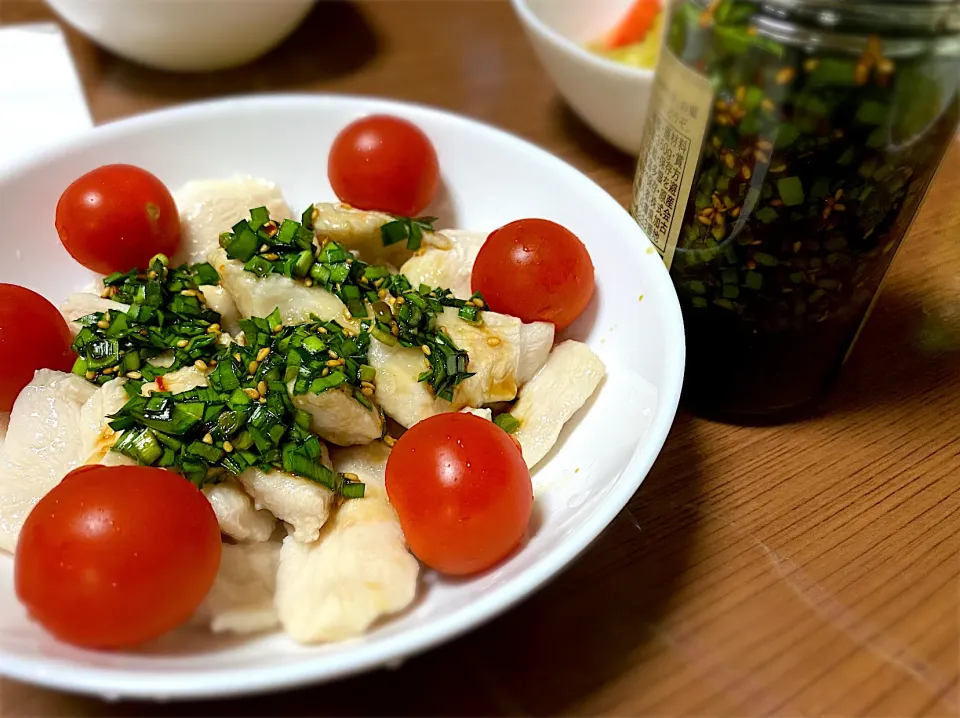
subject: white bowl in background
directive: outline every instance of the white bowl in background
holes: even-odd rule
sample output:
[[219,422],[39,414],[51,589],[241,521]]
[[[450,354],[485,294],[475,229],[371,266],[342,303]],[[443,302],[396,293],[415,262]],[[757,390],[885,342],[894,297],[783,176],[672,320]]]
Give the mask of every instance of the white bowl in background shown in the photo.
[[629,214],[605,191],[575,169],[537,147],[494,128],[438,110],[372,98],[274,95],[188,105],[102,126],[0,174],[0,216],[18,217],[18,231],[0,236],[0,281],[23,284],[58,302],[89,283],[92,276],[65,253],[54,228],[54,210],[62,190],[78,176],[104,163],[134,163],[156,174],[172,189],[190,180],[248,174],[277,182],[294,208],[335,199],[325,172],[327,155],[335,135],[348,123],[367,114],[388,113],[410,119],[426,132],[437,149],[445,192],[443,204],[428,211],[441,217],[440,224],[488,231],[520,217],[545,217],[567,226],[585,242],[596,268],[597,291],[587,311],[565,333],[588,343],[607,365],[607,378],[587,407],[565,427],[557,446],[533,474],[537,506],[526,543],[512,556],[492,570],[472,579],[446,580],[429,572],[422,578],[418,600],[403,614],[381,622],[362,639],[322,646],[300,646],[280,632],[239,639],[181,628],[150,646],[131,652],[87,651],[59,643],[29,620],[14,595],[11,557],[0,553],[0,675],[62,689],[106,696],[163,699],[233,695],[313,683],[396,662],[475,627],[525,597],[557,573],[594,540],[634,494],[661,449],[677,409],[684,364],[684,334],[678,299],[662,260]]
[[623,151],[634,156],[639,154],[646,111],[653,85],[654,72],[618,63],[589,51],[583,46],[609,32],[625,14],[634,0],[510,0],[542,64],[562,95],[577,114],[602,137]]
[[259,57],[274,47],[297,27],[312,7],[314,0],[46,0],[63,20],[98,44],[127,59],[162,70],[183,71],[211,71],[240,65]]

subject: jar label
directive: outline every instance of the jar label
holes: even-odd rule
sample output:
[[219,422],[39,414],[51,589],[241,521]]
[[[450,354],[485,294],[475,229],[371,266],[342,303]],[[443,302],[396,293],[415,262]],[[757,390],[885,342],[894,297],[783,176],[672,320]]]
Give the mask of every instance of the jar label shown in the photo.
[[714,90],[709,80],[685,65],[666,47],[662,47],[651,99],[652,112],[647,117],[634,183],[631,214],[659,251],[667,267],[671,265],[679,236],[684,213],[691,191],[703,140],[710,116]]

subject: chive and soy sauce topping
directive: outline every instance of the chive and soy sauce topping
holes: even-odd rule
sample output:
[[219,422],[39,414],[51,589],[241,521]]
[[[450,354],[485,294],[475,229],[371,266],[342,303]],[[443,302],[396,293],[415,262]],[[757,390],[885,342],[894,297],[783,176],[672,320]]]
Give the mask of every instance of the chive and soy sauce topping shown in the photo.
[[[112,310],[90,314],[76,321],[82,326],[72,346],[78,357],[72,371],[99,385],[121,376],[136,380],[152,380],[158,376],[213,357],[218,349],[220,315],[204,304],[200,286],[218,284],[219,276],[210,264],[169,268],[167,257],[157,255],[146,271],[137,270],[109,275],[105,278],[102,296],[130,306],[127,311]],[[173,357],[168,366],[154,366],[148,361],[167,352]]]
[[[426,369],[417,379],[429,385],[435,396],[451,401],[457,385],[472,375],[467,369],[470,356],[436,325],[436,319],[446,306],[456,308],[460,319],[475,324],[482,323],[481,310],[485,305],[479,292],[467,300],[457,299],[449,290],[432,288],[425,285],[414,288],[404,276],[391,273],[388,267],[368,264],[357,258],[341,244],[324,238],[317,247],[313,242],[313,221],[315,209],[312,205],[302,214],[302,221],[284,220],[280,224],[270,219],[265,207],[250,209],[250,219],[236,223],[231,232],[221,235],[220,242],[229,258],[244,262],[245,270],[261,276],[276,273],[335,294],[345,305],[351,317],[361,320],[359,334],[349,340],[358,346],[357,363],[364,364],[371,335],[386,344],[420,348],[425,355]],[[384,245],[405,241],[410,249],[420,249],[424,232],[433,231],[433,217],[397,218],[380,227]],[[360,399],[370,395],[362,392],[369,387],[360,386]]]
[[685,1],[676,9],[667,38],[668,48],[685,64],[711,81],[714,97],[701,149],[695,183],[685,210],[671,271],[684,311],[689,339],[691,396],[714,395],[719,403],[753,412],[799,403],[817,392],[850,343],[952,137],[959,114],[956,61],[933,50],[936,40],[917,38],[888,53],[898,34],[891,19],[891,41],[865,33],[842,35],[844,46],[816,41],[819,30],[791,24],[798,38],[809,32],[810,42],[775,39],[771,28],[790,19],[765,17],[762,4],[743,0]]

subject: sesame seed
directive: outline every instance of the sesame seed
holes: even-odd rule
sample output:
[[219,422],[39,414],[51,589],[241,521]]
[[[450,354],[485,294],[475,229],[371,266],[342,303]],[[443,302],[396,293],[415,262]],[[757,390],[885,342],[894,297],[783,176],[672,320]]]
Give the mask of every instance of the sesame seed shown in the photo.
[[764,98],[761,102],[761,107],[768,111],[773,111],[776,107],[773,101],[768,98]]
[[819,67],[820,63],[819,59],[813,58],[808,58],[804,63],[804,69],[808,72],[813,72]]
[[380,289],[377,294],[380,300],[381,299],[382,300],[386,298],[387,294],[386,290],[384,289]]
[[217,334],[221,332],[221,328],[219,323],[214,323],[209,326],[206,331],[208,333]]
[[335,351],[331,350],[328,353],[331,359],[337,359],[340,357],[339,356]]
[[233,446],[229,441],[224,441],[223,446],[223,448],[226,453],[230,453],[232,452],[234,447]]
[[214,444],[213,443],[213,438],[211,434],[207,433],[202,439],[203,443],[210,445]]
[[188,346],[189,342],[189,341],[185,339],[182,339],[177,342],[177,347],[180,348],[184,348]]
[[260,246],[259,253],[261,253],[261,254],[268,251],[269,250],[269,246],[267,244],[263,244]]
[[362,387],[366,387],[375,388],[375,386],[372,382],[366,381],[361,381],[361,385]]
[[313,279],[308,277],[304,281],[305,286],[310,287],[312,287],[314,282],[313,283]]
[[791,82],[796,77],[796,73],[793,67],[787,66],[780,69],[775,76],[775,80],[778,85],[785,85]]
[[244,393],[250,398],[255,400],[260,398],[260,394],[259,394],[258,390],[251,388],[244,388]]
[[257,369],[258,369],[259,365],[256,361],[251,361],[248,366],[248,371],[251,375],[252,374],[256,373]]
[[383,437],[383,441],[387,446],[392,448],[396,443],[396,439],[388,434]]
[[472,302],[475,306],[479,308],[483,308],[485,305],[484,301],[481,298],[477,297],[473,298]]
[[399,327],[397,323],[396,322],[392,322],[391,327],[391,332],[394,336],[398,336],[399,334]]
[[401,305],[405,303],[405,298],[401,296],[396,298],[396,304]]
[[272,332],[273,334],[277,334],[281,332],[283,328],[283,324],[280,324],[273,328]]
[[96,372],[92,371],[88,371],[84,373],[87,380],[91,380],[95,379],[96,375]]
[[425,367],[428,369],[430,369],[432,368],[430,363],[428,359],[424,358],[423,362]]
[[257,361],[260,362],[267,358],[271,351],[269,347],[264,347],[259,350],[257,357]]
[[280,258],[278,254],[273,252],[270,252],[263,255],[263,258],[269,261],[275,261]]
[[110,322],[106,319],[102,319],[97,322],[97,326],[101,329],[107,330],[110,326]]
[[233,356],[234,359],[238,362],[242,361],[242,358],[240,354],[239,353],[235,353]]
[[267,385],[265,381],[261,380],[257,386],[257,390],[261,396],[266,395],[268,391]]
[[330,367],[335,367],[339,366],[340,362],[341,361],[336,359],[332,359],[325,362],[325,366]]
[[329,368],[324,368],[321,373],[321,377],[325,377],[329,375],[330,371]]
[[359,476],[357,474],[348,472],[343,474],[344,479],[346,479],[350,481],[357,481],[359,480]]
[[198,371],[205,372],[208,368],[207,364],[202,360],[199,359],[194,362],[194,366]]
[[142,378],[142,376],[141,372],[137,371],[129,371],[131,372],[127,372],[126,377],[137,380]]
[[158,276],[157,272],[153,270],[150,270],[147,275],[149,279],[156,279]]
[[369,397],[373,396],[375,390],[369,387],[362,387],[361,392],[365,397]]
[[259,403],[261,404],[265,404],[266,402],[266,398],[262,397],[259,399]]
[[500,345],[503,341],[498,337],[493,336],[487,338],[486,343],[491,347],[495,347]]
[[198,296],[198,292],[196,290],[190,289],[186,289],[181,291],[181,295],[190,297],[194,297]]
[[743,165],[741,169],[741,173],[744,179],[749,180],[752,175],[752,171],[749,166]]
[[312,222],[316,222],[320,216],[320,212],[318,208],[314,207],[314,208],[311,214],[311,218]]
[[426,345],[421,345],[421,349],[425,355],[429,357],[431,355],[431,351],[430,347]]

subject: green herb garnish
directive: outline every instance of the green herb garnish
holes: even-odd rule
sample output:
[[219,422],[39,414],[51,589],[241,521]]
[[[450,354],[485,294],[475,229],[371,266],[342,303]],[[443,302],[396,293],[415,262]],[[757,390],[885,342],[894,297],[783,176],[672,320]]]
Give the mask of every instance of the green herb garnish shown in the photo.
[[123,432],[112,448],[145,465],[154,465],[180,472],[199,487],[228,473],[237,475],[253,465],[265,470],[276,468],[317,482],[347,498],[363,497],[363,486],[320,464],[321,442],[309,429],[310,415],[294,407],[292,395],[346,388],[368,409],[371,405],[366,396],[372,393],[373,369],[362,362],[366,348],[360,336],[350,337],[338,324],[321,322],[283,327],[277,311],[268,317],[241,320],[247,344],[223,346],[210,363],[209,386],[179,393],[153,392],[148,398],[134,392],[122,409],[111,417],[110,428]]
[[520,421],[510,413],[501,413],[494,418],[493,422],[508,434],[513,434],[520,428]]
[[437,221],[437,217],[421,217],[415,218],[395,216],[394,220],[381,226],[382,243],[386,246],[405,241],[407,249],[415,251],[421,248],[423,236],[423,232],[434,232],[433,223]]
[[[105,288],[102,296],[130,305],[127,311],[112,310],[90,314],[77,320],[82,327],[71,346],[78,356],[72,371],[99,386],[121,375],[136,381],[154,379],[163,374],[213,357],[218,349],[220,315],[205,305],[199,286],[219,283],[219,275],[209,263],[169,269],[167,257],[158,254],[145,271],[137,270],[109,275],[103,280]],[[151,365],[149,361],[165,352],[172,352],[172,363],[165,367]]]

